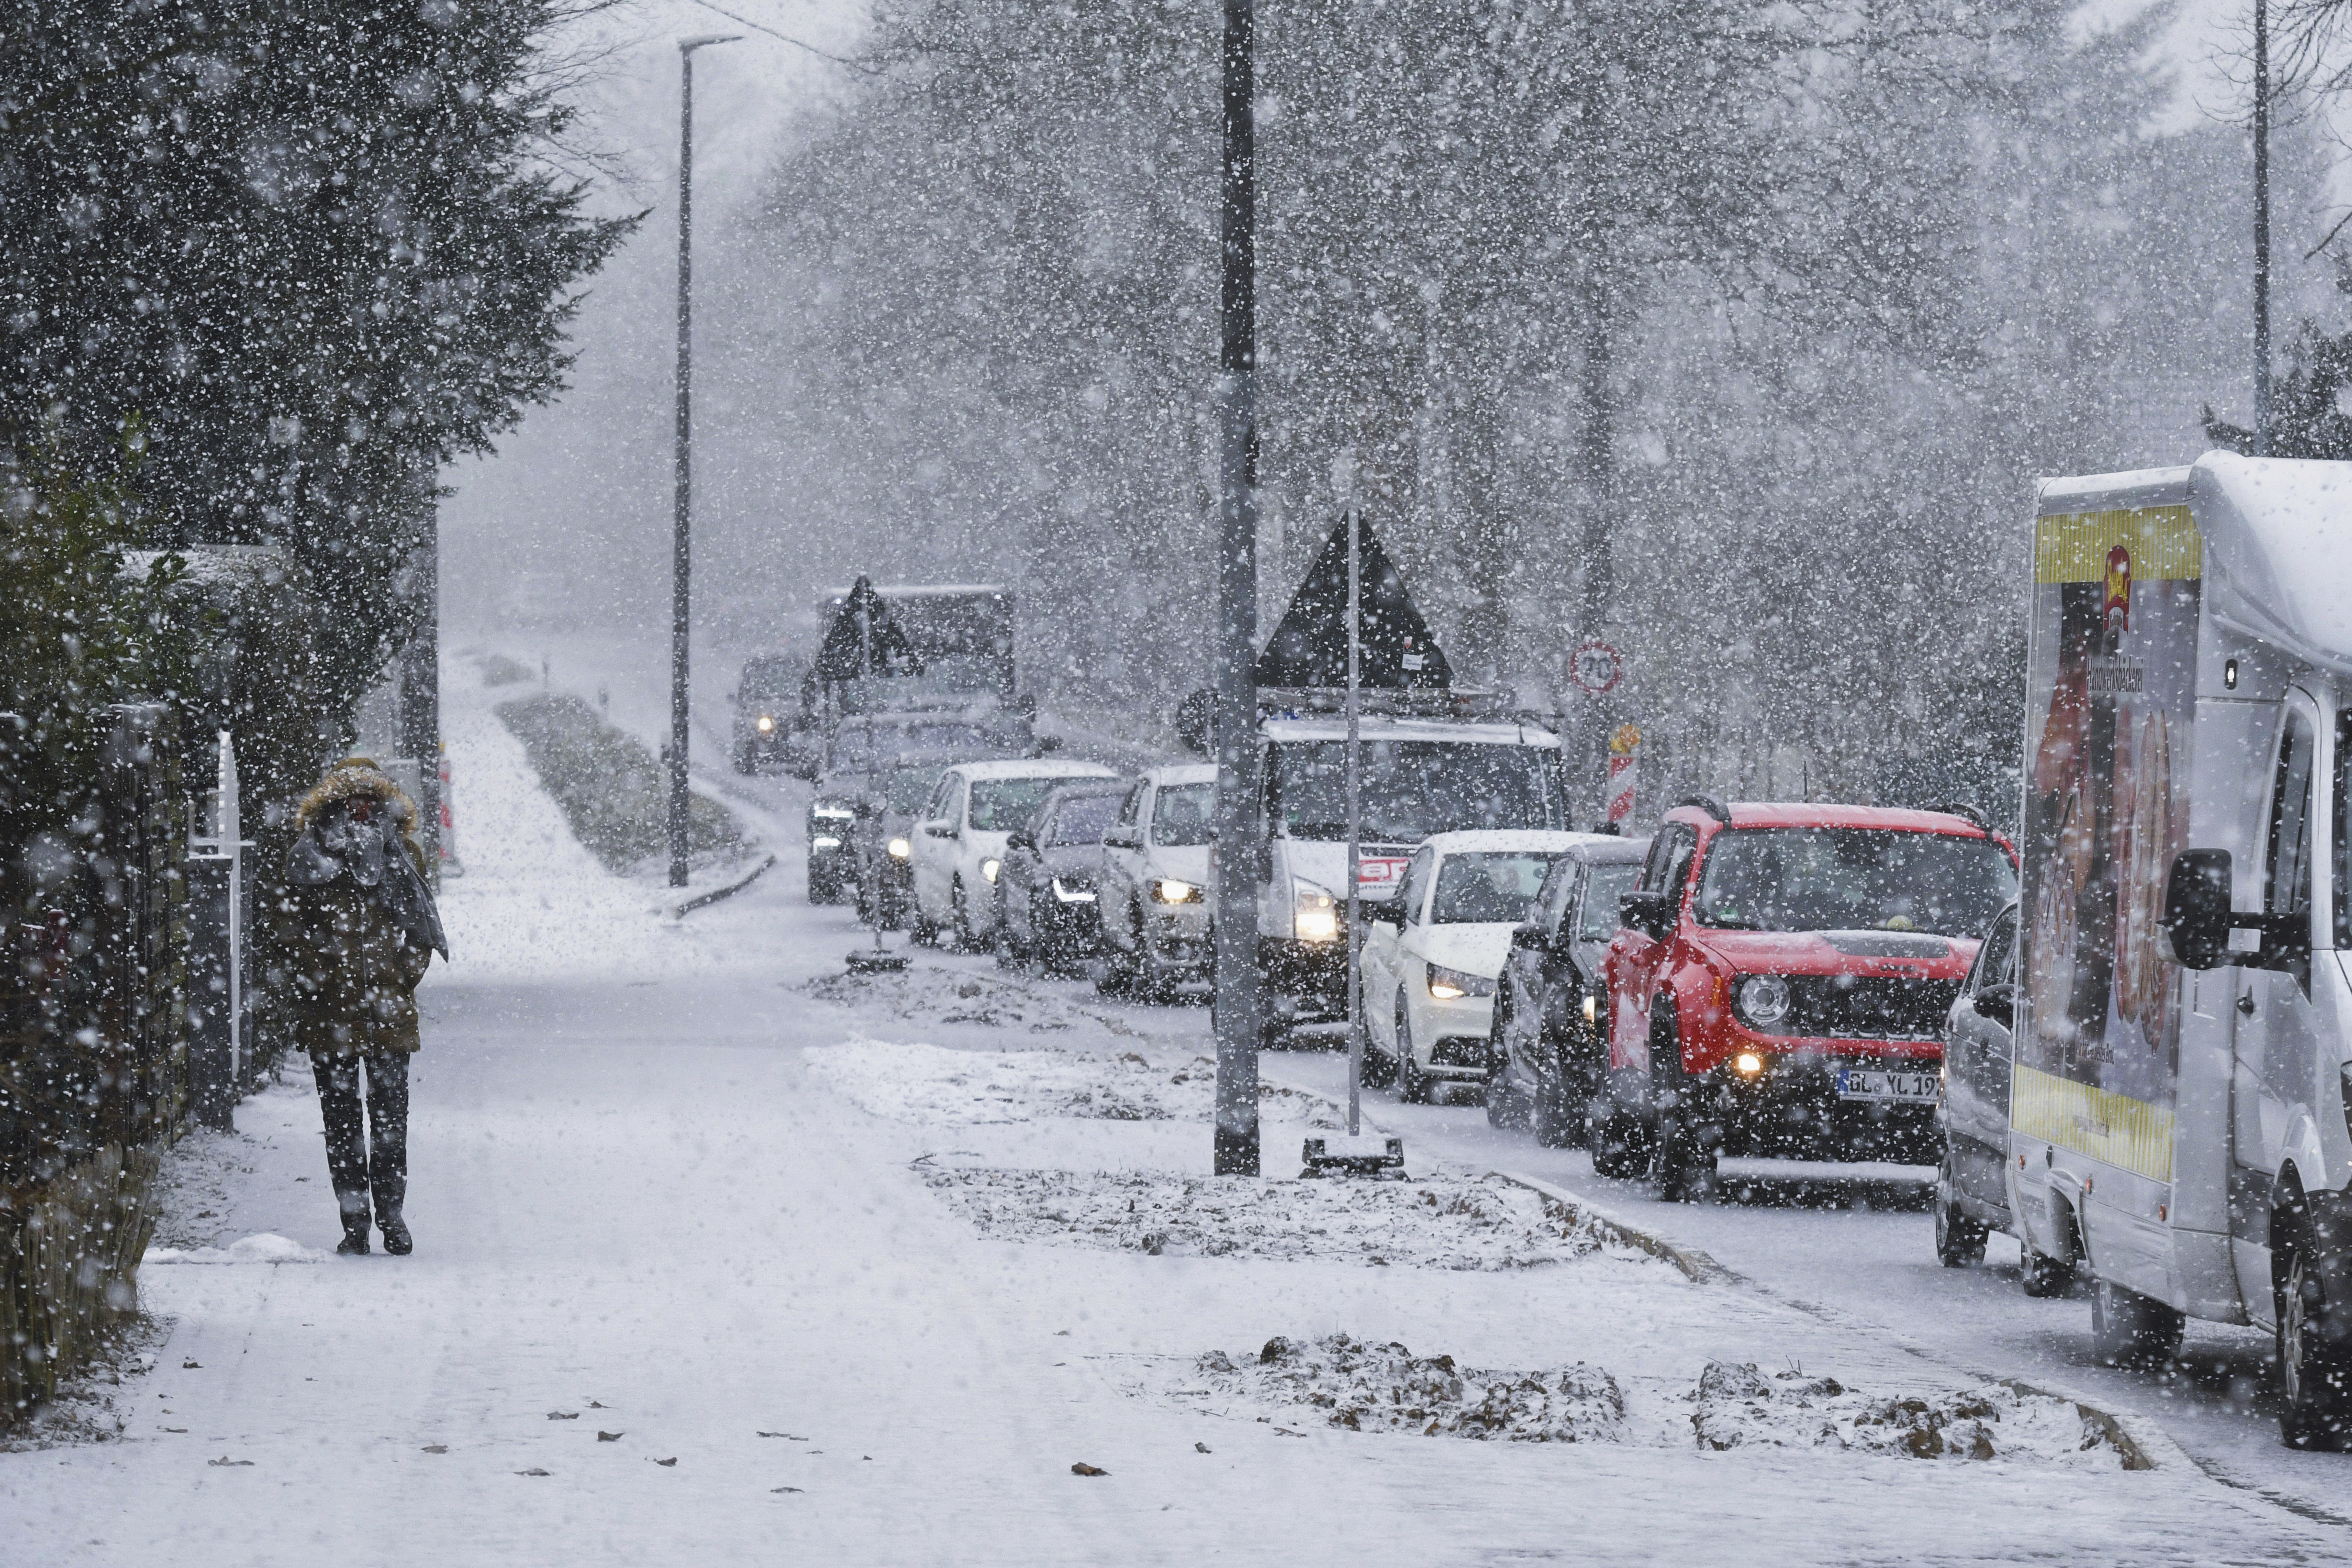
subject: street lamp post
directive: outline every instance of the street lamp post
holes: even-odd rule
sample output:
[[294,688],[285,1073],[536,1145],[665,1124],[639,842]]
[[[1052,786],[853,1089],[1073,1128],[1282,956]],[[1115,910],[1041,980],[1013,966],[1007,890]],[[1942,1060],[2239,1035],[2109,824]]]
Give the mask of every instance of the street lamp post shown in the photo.
[[1252,0],[1223,0],[1221,347],[1221,512],[1214,734],[1218,768],[1216,904],[1213,909],[1216,1070],[1213,1171],[1222,1175],[1260,1175],[1257,1071],[1260,1034],[1257,904],[1262,868],[1261,797],[1255,667],[1256,617],[1255,413],[1254,92]]
[[2269,455],[2272,420],[2270,202],[2268,156],[2270,93],[2266,0],[2255,0],[2253,14],[2252,124],[2254,189],[2254,259],[2253,286],[2254,346],[2254,455]]
[[677,40],[681,60],[681,129],[679,182],[674,485],[673,619],[671,658],[671,721],[667,813],[670,886],[682,888],[688,881],[689,622],[691,601],[691,300],[692,55],[698,48],[734,40],[737,35],[700,35]]

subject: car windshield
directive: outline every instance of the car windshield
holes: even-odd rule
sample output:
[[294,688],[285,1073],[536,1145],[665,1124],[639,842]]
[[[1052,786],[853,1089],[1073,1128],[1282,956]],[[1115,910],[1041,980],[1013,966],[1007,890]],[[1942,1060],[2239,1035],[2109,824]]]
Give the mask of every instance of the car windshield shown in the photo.
[[[1360,743],[1362,837],[1381,843],[1415,843],[1435,832],[1471,830],[1555,830],[1566,827],[1566,809],[1557,751],[1545,747],[1468,742],[1372,740]],[[1273,818],[1292,838],[1328,841],[1346,839],[1345,741],[1285,742],[1270,747],[1270,803]]]
[[1098,843],[1108,826],[1117,819],[1123,797],[1119,793],[1066,799],[1056,810],[1045,844],[1050,847]]
[[982,779],[972,783],[968,818],[971,828],[991,831],[1008,831],[1025,823],[1050,792],[1065,780],[1058,779]]
[[1196,846],[1212,842],[1216,786],[1212,781],[1161,789],[1156,796],[1151,833],[1153,842],[1167,846]]
[[1429,924],[1516,924],[1528,918],[1555,853],[1529,852],[1461,852],[1445,857],[1439,864]]
[[931,793],[944,769],[937,766],[897,768],[890,776],[887,792],[887,809],[891,813],[910,815],[919,810]]
[[1621,894],[1633,890],[1638,881],[1642,868],[1639,862],[1593,866],[1589,873],[1578,931],[1580,939],[1608,941],[1620,927],[1619,902]]
[[2017,895],[2017,876],[2007,853],[1991,840],[1928,832],[1828,828],[1824,829],[1733,829],[1718,833],[1710,848],[1693,908],[1699,924],[1719,927],[1784,931],[1885,929],[1975,937],[1987,931],[2003,906]]

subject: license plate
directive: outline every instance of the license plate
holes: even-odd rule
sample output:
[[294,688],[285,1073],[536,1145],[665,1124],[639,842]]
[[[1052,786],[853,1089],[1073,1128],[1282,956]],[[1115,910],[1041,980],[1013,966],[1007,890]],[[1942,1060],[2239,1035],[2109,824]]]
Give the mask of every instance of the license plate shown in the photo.
[[1933,1102],[1937,1098],[1938,1075],[1935,1071],[1882,1070],[1840,1066],[1835,1072],[1835,1092],[1838,1098],[1849,1100]]

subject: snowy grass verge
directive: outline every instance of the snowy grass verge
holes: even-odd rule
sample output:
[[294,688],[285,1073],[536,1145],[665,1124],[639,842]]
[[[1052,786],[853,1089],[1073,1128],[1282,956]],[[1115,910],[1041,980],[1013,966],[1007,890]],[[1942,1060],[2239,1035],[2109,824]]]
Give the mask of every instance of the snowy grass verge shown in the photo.
[[[906,1123],[955,1125],[998,1124],[1059,1117],[1131,1121],[1209,1121],[1213,1103],[1214,1061],[1200,1055],[1156,1064],[1137,1051],[1105,1056],[1056,1051],[998,1051],[954,1050],[926,1044],[859,1040],[834,1046],[804,1048],[803,1056],[816,1079],[871,1114]],[[1269,1083],[1261,1083],[1261,1117],[1328,1130],[1341,1125],[1331,1106],[1317,1095]]]
[[[663,768],[638,739],[605,722],[587,702],[569,694],[541,693],[499,704],[496,714],[520,741],[541,783],[561,809],[577,839],[615,875],[638,872],[667,854],[667,784]],[[688,799],[688,842],[692,862],[703,867],[742,861],[753,852],[751,838],[726,806],[698,793]]]
[[1157,1392],[1211,1416],[1256,1418],[1286,1430],[1315,1425],[1352,1431],[1526,1442],[1643,1444],[1725,1453],[1739,1449],[1801,1449],[1866,1458],[1969,1464],[2005,1460],[2042,1467],[2116,1471],[2126,1468],[2126,1454],[2072,1402],[1993,1385],[1958,1389],[1867,1391],[1793,1367],[1768,1375],[1751,1363],[1707,1362],[1688,1392],[1648,1411],[1628,1399],[1608,1369],[1584,1362],[1526,1371],[1463,1367],[1450,1355],[1415,1356],[1402,1343],[1367,1342],[1342,1333],[1307,1341],[1276,1336],[1253,1355],[1211,1351]]
[[1013,978],[919,964],[901,972],[871,974],[847,973],[821,976],[799,988],[813,999],[867,1013],[881,1012],[909,1022],[930,1025],[964,1025],[1050,1034],[1087,1029],[1137,1041],[1151,1038],[1130,1013],[1066,991]]
[[918,1167],[936,1194],[987,1238],[1169,1256],[1265,1258],[1469,1271],[1495,1271],[1591,1260],[1601,1266],[1632,1270],[1656,1267],[1646,1256],[1612,1243],[1599,1227],[1532,1192],[1495,1179],[1440,1176],[1411,1183],[1196,1176],[1155,1173],[1088,1173],[940,1166],[929,1155]]

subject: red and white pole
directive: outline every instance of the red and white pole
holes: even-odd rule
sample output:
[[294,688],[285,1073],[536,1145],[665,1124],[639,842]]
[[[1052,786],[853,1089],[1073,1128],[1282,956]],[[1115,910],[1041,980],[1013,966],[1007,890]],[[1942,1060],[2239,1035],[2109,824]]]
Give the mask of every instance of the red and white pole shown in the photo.
[[1634,725],[1621,725],[1611,736],[1605,818],[1609,823],[1622,825],[1633,818],[1638,777],[1638,751],[1643,734]]

